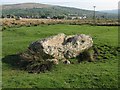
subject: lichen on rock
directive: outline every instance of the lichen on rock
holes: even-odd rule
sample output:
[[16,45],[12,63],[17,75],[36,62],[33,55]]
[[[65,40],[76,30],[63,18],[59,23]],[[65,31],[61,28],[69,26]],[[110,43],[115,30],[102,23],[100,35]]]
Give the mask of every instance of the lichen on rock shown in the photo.
[[[77,57],[81,53],[87,50],[93,46],[93,42],[92,38],[88,35],[83,34],[73,35],[68,35],[68,36],[63,33],[60,33],[60,34],[46,38],[40,40],[34,41],[36,42],[31,43],[26,51],[27,52],[25,52],[20,55],[22,59],[29,61],[41,61],[41,60],[45,61],[49,60],[47,61],[52,61],[56,64],[58,64],[60,60],[61,61],[66,60],[68,59]],[[67,60],[66,62],[68,62]]]

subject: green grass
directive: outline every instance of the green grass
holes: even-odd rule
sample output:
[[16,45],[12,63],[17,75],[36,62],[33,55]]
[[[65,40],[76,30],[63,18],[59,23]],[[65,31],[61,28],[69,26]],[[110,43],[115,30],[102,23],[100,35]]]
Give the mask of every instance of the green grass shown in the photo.
[[[21,71],[23,70],[16,69],[9,65],[10,64],[3,63],[3,88],[63,88],[112,88],[117,88],[118,86],[118,61],[116,56],[115,58],[104,61],[92,62],[83,62],[79,64],[75,64],[65,65],[61,64],[59,65],[54,69],[50,72],[43,73],[39,74],[31,74],[26,71]],[[107,26],[94,26],[82,25],[84,26],[76,25],[40,25],[42,26],[27,27],[13,28],[9,28],[3,31],[3,57],[9,55],[15,54],[23,51],[27,48],[30,43],[39,39],[43,38],[60,33],[64,33],[68,35],[75,34],[87,34],[92,36],[95,44],[102,45],[106,44],[109,46],[117,47],[118,43],[118,27],[112,26],[111,27]]]

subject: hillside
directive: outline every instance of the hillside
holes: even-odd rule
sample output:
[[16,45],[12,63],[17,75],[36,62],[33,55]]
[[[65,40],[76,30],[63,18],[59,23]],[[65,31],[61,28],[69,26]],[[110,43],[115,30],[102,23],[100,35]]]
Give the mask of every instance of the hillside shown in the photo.
[[[49,17],[58,16],[68,16],[72,14],[73,15],[81,16],[86,15],[88,19],[89,18],[93,18],[93,11],[81,9],[74,8],[68,7],[55,6],[51,5],[44,4],[34,3],[24,3],[20,4],[16,4],[4,5],[2,6],[3,10],[2,12],[3,16],[12,15],[24,17],[28,16],[31,17],[40,18],[42,16],[51,16]],[[105,18],[117,18],[117,14],[107,14],[107,15],[106,17],[106,13],[98,12],[97,10],[96,15],[97,18],[102,18],[103,15],[104,17]]]
[[100,12],[110,13],[113,14],[111,13],[116,14],[118,14],[118,9],[113,9],[115,10],[104,10]]
[[13,4],[3,5],[2,8],[4,10],[17,9],[27,9],[38,8],[42,8],[51,7],[51,5],[44,4],[34,3],[22,3],[20,4]]

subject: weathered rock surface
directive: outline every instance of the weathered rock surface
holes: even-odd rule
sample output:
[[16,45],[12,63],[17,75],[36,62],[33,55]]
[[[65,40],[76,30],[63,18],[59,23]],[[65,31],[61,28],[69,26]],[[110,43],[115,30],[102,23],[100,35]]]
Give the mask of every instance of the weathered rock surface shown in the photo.
[[[29,45],[28,50],[25,50],[27,51],[21,54],[22,59],[32,61],[32,60],[37,61],[45,61],[43,60],[53,61],[56,65],[61,60],[65,61],[70,58],[73,58],[79,55],[79,54],[92,47],[93,43],[93,42],[92,38],[88,35],[83,34],[68,36],[62,33],[54,36],[53,36],[43,39],[39,40],[34,42]],[[67,61],[69,65],[70,62]]]

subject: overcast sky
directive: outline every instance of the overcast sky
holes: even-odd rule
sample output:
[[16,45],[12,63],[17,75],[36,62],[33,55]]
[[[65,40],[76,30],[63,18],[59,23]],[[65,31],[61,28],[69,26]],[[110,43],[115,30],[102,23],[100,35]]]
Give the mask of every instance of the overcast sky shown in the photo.
[[78,8],[83,9],[93,10],[93,6],[96,6],[96,10],[104,10],[117,9],[118,8],[118,4],[119,0],[0,0],[1,4],[9,4],[22,3],[33,2],[47,4],[58,5],[63,6],[74,7]]

